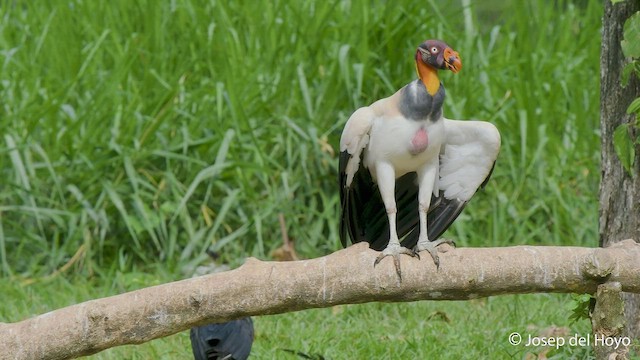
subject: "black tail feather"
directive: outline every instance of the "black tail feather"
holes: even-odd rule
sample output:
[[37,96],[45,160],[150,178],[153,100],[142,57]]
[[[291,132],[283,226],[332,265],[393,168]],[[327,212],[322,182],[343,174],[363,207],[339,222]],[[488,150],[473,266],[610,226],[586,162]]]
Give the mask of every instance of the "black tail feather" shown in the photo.
[[190,334],[193,355],[196,360],[228,359],[241,360],[247,359],[250,353],[254,337],[254,330],[251,318],[244,318],[223,323],[211,324],[192,328]]

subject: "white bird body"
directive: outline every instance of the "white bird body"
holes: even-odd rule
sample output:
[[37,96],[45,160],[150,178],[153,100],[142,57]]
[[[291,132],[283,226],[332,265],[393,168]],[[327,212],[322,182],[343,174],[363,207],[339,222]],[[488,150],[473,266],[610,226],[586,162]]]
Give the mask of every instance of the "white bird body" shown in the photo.
[[[416,172],[428,165],[438,161],[441,145],[445,134],[443,122],[419,121],[409,120],[400,116],[390,118],[382,116],[374,118],[370,132],[369,146],[365,149],[363,162],[365,167],[369,169],[376,180],[376,164],[387,163],[393,167],[395,179],[410,172]],[[425,133],[429,143],[424,148],[420,147],[416,149],[412,141],[421,136],[420,131]]]
[[[342,134],[340,150],[355,155],[350,160],[350,171],[347,173],[353,175],[357,171],[360,160],[360,153],[363,153],[363,164],[371,173],[373,177],[377,178],[376,164],[385,163],[393,167],[395,179],[411,172],[417,172],[426,165],[438,160],[441,145],[445,135],[444,125],[442,121],[434,121],[430,119],[418,120],[408,119],[399,112],[396,105],[401,97],[401,90],[390,97],[379,100],[369,106],[358,109],[349,119]],[[426,143],[414,140],[419,137],[419,130],[425,131]],[[415,82],[407,86],[417,86]],[[347,186],[351,183],[349,179]]]
[[[345,247],[347,232],[353,242],[368,241],[375,250],[384,250],[376,262],[389,255],[394,255],[397,271],[400,276],[398,254],[417,255],[399,244],[404,237],[403,245],[414,247],[416,251],[428,250],[437,266],[439,262],[435,248],[441,241],[433,241],[445,231],[460,213],[468,201],[489,178],[500,148],[500,135],[495,126],[487,122],[450,120],[443,117],[442,107],[445,92],[437,77],[435,69],[419,62],[427,50],[449,52],[453,65],[445,61],[447,68],[457,71],[462,66],[456,54],[444,43],[426,42],[417,49],[416,60],[420,79],[410,83],[391,96],[355,111],[346,123],[340,142],[340,171],[342,218],[340,236]],[[435,62],[429,58],[430,64]]]

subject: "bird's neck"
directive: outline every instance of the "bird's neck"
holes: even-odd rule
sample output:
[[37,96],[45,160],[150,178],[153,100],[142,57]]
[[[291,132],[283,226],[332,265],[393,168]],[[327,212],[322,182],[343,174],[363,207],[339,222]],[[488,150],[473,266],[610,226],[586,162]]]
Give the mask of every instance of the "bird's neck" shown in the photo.
[[440,81],[438,77],[436,69],[426,64],[422,61],[416,57],[416,69],[419,77],[422,82],[425,86],[428,92],[431,96],[435,96],[438,91],[440,87]]

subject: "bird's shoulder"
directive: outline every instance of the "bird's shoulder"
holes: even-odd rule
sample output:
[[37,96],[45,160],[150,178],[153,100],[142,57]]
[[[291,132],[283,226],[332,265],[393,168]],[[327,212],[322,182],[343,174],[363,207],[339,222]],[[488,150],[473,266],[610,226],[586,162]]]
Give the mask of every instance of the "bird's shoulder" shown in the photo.
[[[368,136],[373,120],[376,116],[374,110],[369,106],[358,108],[351,116],[350,116],[343,130],[340,141],[340,151],[344,153],[345,149],[349,154],[354,154],[357,150],[368,142]],[[362,144],[362,140],[364,140],[364,144]]]
[[400,108],[400,104],[406,87],[413,83],[409,83],[390,96],[378,100],[368,106],[365,106],[358,109],[350,116],[346,123],[342,133],[340,144],[341,151],[349,149],[349,153],[355,153],[353,147],[364,137],[368,136],[373,123],[376,119],[397,120],[405,117]]
[[403,87],[397,91],[392,95],[388,97],[378,100],[369,106],[377,117],[383,118],[387,118],[391,119],[402,115],[399,106],[402,95]]
[[398,101],[398,93],[392,94],[392,96],[378,100],[370,105],[359,108],[350,116],[346,123],[342,133],[340,145],[341,145],[341,151],[351,147],[351,143],[360,141],[358,139],[368,135],[374,121],[381,118],[391,118],[399,116],[400,112],[397,107]]

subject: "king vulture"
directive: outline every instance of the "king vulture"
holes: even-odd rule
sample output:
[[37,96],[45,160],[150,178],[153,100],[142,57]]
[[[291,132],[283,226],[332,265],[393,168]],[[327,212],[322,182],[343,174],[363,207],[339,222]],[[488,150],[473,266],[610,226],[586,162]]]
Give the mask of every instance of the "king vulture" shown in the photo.
[[479,187],[483,187],[491,175],[500,147],[500,135],[495,126],[487,122],[444,119],[442,108],[446,92],[438,77],[438,70],[460,71],[462,65],[460,55],[440,40],[429,40],[419,45],[415,54],[416,69],[419,78],[404,86],[394,94],[355,111],[347,121],[340,140],[339,176],[342,214],[339,233],[343,246],[347,247],[347,235],[353,243],[365,241],[369,243],[371,248],[382,252],[375,261],[374,266],[387,256],[393,256],[397,274],[401,278],[399,253],[419,258],[419,251],[427,250],[438,268],[440,264],[436,246],[451,240],[437,239],[450,226]]

